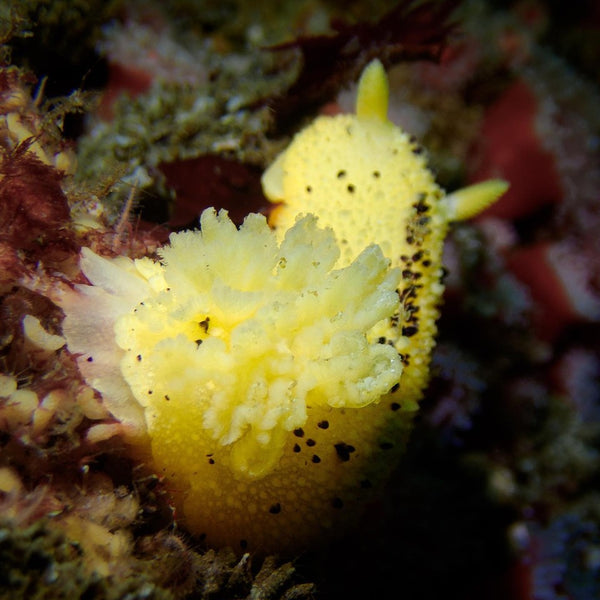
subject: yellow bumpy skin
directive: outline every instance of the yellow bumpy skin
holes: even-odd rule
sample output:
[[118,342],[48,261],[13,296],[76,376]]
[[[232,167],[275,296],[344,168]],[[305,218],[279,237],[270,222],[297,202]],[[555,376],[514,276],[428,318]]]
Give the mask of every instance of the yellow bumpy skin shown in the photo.
[[319,223],[332,228],[343,251],[337,266],[348,265],[367,244],[378,243],[393,265],[402,269],[402,279],[399,289],[401,304],[398,312],[371,332],[382,341],[393,345],[401,355],[405,367],[398,390],[390,399],[406,409],[414,409],[427,382],[431,349],[434,345],[439,301],[443,291],[441,258],[443,242],[451,221],[470,217],[484,209],[506,190],[508,184],[498,179],[468,187],[449,196],[438,186],[427,166],[423,151],[412,138],[387,119],[388,85],[386,74],[380,62],[376,59],[365,68],[359,84],[355,115],[321,116],[297,135],[289,146],[263,175],[263,188],[270,201],[281,203],[272,211],[271,224],[282,232],[292,225],[299,214],[310,213],[319,216]]

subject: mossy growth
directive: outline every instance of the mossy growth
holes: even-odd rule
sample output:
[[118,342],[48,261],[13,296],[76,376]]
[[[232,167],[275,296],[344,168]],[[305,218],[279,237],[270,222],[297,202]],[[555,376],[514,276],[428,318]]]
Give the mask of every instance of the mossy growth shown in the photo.
[[68,540],[59,532],[52,529],[43,521],[39,521],[24,529],[16,528],[9,522],[0,523],[0,598],[9,598],[13,600],[36,600],[49,599],[58,600],[74,598],[93,598],[97,600],[117,600],[126,596],[132,600],[170,600],[175,597],[169,592],[153,584],[147,576],[141,575],[133,576],[124,581],[118,582],[87,571],[78,545]]
[[191,551],[181,539],[173,535],[164,533],[141,539],[138,544],[137,557],[132,556],[128,559],[130,564],[121,575],[102,576],[88,567],[79,544],[68,539],[48,521],[42,520],[22,529],[9,521],[0,522],[0,598],[14,600],[66,600],[74,598],[101,600],[173,600],[187,598],[202,600],[226,598],[248,599],[252,598],[310,600],[314,598],[315,586],[311,583],[296,583],[296,569],[292,563],[281,564],[275,557],[266,558],[259,569],[253,569],[250,557],[247,553],[240,560],[228,549],[201,554]]

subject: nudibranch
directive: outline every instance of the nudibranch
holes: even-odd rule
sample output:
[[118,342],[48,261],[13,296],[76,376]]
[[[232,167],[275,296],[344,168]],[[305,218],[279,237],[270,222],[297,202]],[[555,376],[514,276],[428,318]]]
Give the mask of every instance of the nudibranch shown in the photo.
[[264,176],[265,193],[281,203],[272,216],[272,230],[262,215],[250,214],[238,230],[224,211],[207,210],[201,215],[200,230],[172,234],[168,245],[158,250],[158,259],[102,258],[88,249],[82,250],[81,267],[90,284],[64,291],[57,300],[66,314],[62,330],[87,382],[98,390],[134,445],[149,444],[153,468],[163,475],[179,509],[182,525],[214,547],[229,545],[238,551],[293,553],[322,544],[356,516],[401,455],[427,374],[440,294],[442,243],[450,221],[471,216],[502,192],[503,182],[484,183],[447,197],[435,183],[416,144],[386,119],[387,86],[383,67],[376,61],[365,70],[359,86],[356,116],[320,117],[297,137]]

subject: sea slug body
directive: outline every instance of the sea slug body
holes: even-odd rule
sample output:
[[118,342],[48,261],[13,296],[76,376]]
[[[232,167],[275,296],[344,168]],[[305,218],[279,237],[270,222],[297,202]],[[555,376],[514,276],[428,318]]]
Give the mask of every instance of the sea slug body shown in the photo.
[[416,143],[387,120],[387,81],[380,62],[369,64],[360,82],[356,115],[321,117],[299,134],[263,177],[266,196],[281,203],[271,216],[272,230],[263,216],[250,214],[238,230],[224,211],[206,210],[201,217],[201,230],[174,234],[155,260],[105,259],[84,248],[80,265],[90,284],[62,291],[57,300],[66,314],[62,332],[87,381],[101,393],[105,405],[123,425],[131,444],[150,447],[152,466],[164,476],[180,511],[182,525],[214,547],[229,545],[239,551],[294,553],[325,541],[356,516],[401,455],[426,380],[441,292],[441,248],[450,221],[476,213],[505,189],[503,182],[488,182],[447,197],[436,184]]

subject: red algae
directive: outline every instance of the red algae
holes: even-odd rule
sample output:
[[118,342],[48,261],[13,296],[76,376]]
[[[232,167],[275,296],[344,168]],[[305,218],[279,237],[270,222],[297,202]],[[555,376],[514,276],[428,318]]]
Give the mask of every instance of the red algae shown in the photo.
[[558,204],[564,193],[553,155],[544,148],[536,127],[536,116],[539,110],[539,100],[525,81],[517,80],[486,111],[481,129],[481,136],[473,152],[476,157],[474,161],[475,167],[469,179],[474,182],[488,178],[502,176],[512,183],[510,188],[500,201],[487,209],[480,217],[493,216],[508,219],[514,219],[528,215],[548,204]]

